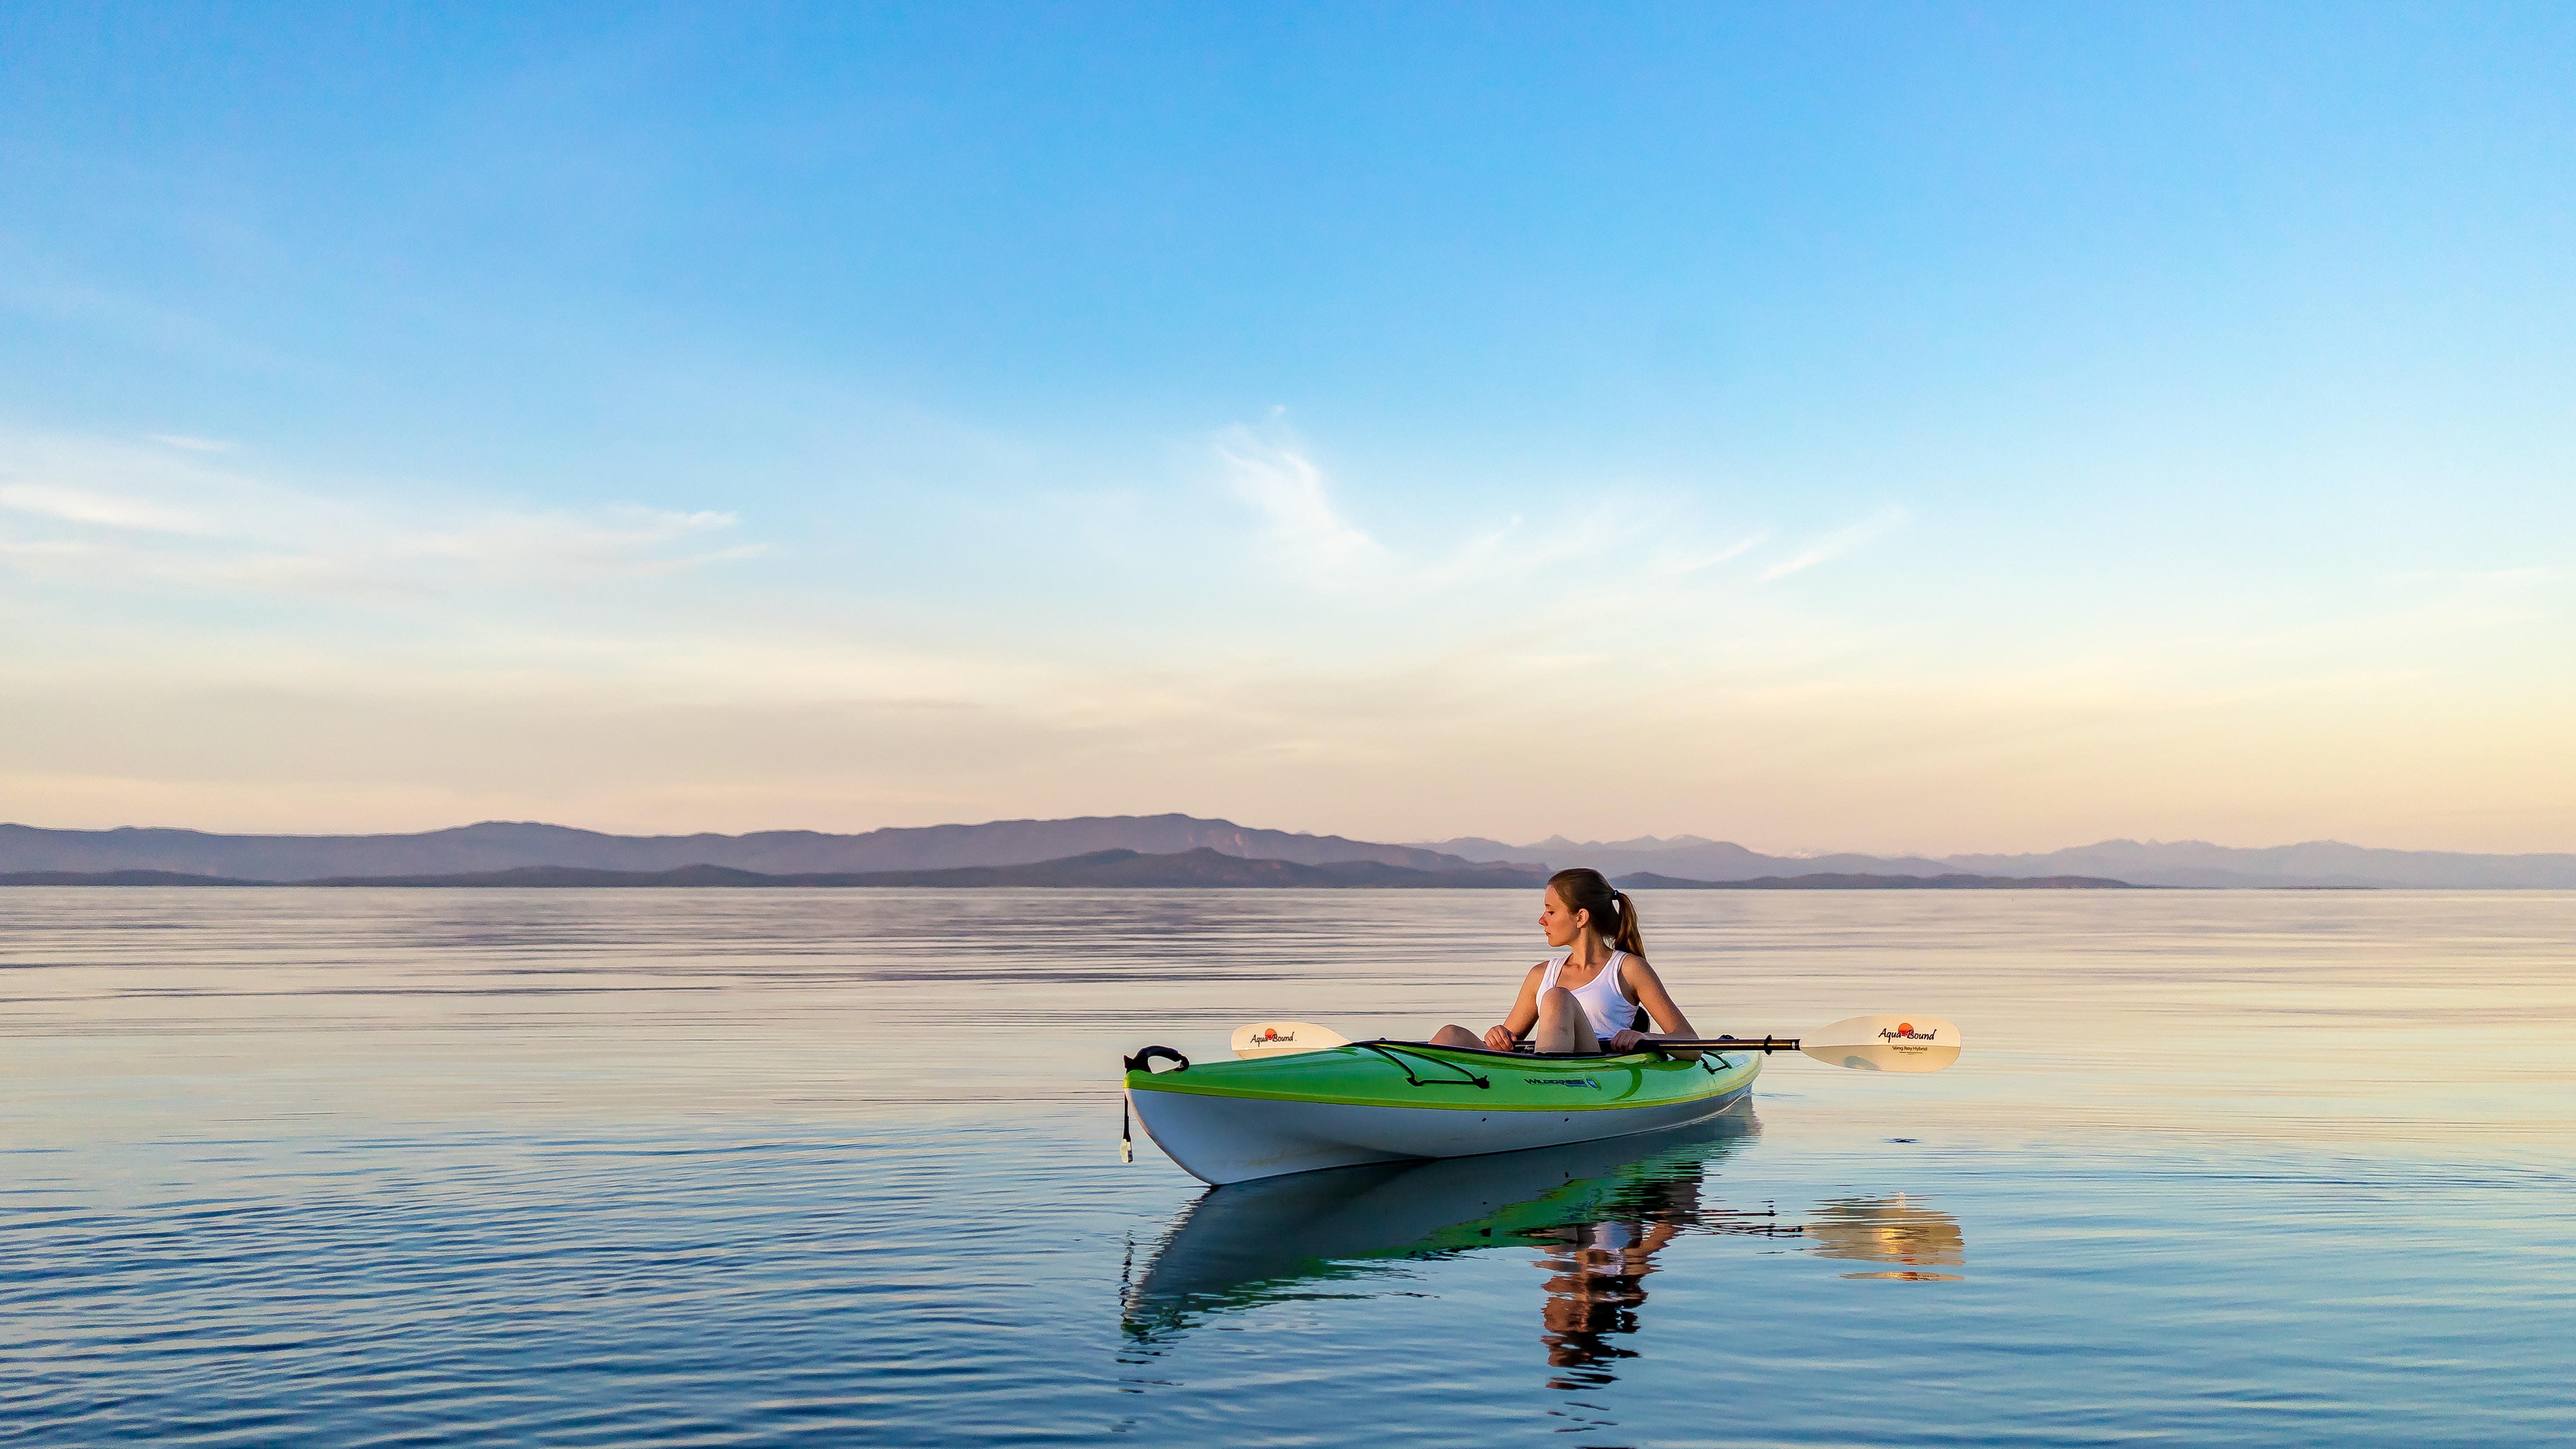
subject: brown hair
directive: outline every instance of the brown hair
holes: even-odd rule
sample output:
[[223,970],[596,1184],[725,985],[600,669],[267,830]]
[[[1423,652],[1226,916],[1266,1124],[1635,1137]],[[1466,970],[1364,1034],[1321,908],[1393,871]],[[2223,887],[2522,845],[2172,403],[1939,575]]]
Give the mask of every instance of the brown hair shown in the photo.
[[1591,928],[1600,933],[1617,950],[1642,958],[1644,954],[1641,931],[1633,898],[1613,887],[1601,872],[1588,868],[1570,868],[1553,874],[1547,884],[1568,911],[1589,911]]

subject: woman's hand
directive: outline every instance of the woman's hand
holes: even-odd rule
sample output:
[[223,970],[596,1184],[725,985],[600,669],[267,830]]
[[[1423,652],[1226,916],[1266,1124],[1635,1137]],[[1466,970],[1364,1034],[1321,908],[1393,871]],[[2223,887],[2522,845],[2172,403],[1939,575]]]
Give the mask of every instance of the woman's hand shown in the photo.
[[1625,1053],[1634,1049],[1641,1043],[1649,1040],[1649,1034],[1632,1029],[1624,1029],[1613,1034],[1605,1045],[1607,1050],[1612,1053]]
[[1518,1039],[1508,1026],[1498,1025],[1489,1029],[1484,1035],[1485,1044],[1489,1049],[1500,1052],[1509,1052],[1517,1043]]

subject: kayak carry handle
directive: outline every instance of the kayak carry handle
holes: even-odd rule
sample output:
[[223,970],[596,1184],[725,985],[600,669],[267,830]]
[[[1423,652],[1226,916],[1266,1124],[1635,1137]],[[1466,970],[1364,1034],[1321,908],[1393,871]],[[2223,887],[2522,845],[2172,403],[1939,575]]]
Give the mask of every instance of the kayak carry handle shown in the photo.
[[1159,1058],[1169,1060],[1175,1064],[1174,1071],[1187,1071],[1190,1065],[1189,1059],[1179,1051],[1160,1045],[1150,1045],[1135,1054],[1122,1058],[1126,1071],[1140,1071],[1152,1072],[1151,1063]]

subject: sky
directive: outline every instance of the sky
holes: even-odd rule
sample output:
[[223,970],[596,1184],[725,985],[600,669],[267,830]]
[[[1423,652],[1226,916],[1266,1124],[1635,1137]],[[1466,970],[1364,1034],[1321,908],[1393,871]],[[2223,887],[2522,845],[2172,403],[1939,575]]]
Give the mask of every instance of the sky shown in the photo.
[[1772,850],[2034,851],[2113,837],[2576,851],[2576,11],[2560,5],[371,6],[23,4],[0,20],[0,818],[45,825],[344,833],[528,818],[623,832],[825,828],[1170,811],[1376,839],[1711,836]]

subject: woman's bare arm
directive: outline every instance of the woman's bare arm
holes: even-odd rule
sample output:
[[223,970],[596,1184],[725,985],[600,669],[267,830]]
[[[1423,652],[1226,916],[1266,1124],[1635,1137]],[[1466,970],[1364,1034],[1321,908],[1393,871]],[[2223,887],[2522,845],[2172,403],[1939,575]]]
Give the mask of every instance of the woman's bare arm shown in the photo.
[[[1611,1051],[1625,1051],[1642,1041],[1665,1037],[1687,1040],[1695,1038],[1696,1034],[1687,1018],[1673,1001],[1657,974],[1644,959],[1632,956],[1623,967],[1623,976],[1636,992],[1635,1000],[1660,1030],[1654,1033],[1625,1030],[1615,1034],[1606,1045]],[[1694,1058],[1698,1053],[1679,1053]]]
[[1499,1051],[1509,1051],[1537,1022],[1537,985],[1547,964],[1542,962],[1530,968],[1504,1023],[1488,1030],[1485,1036],[1487,1047]]

